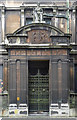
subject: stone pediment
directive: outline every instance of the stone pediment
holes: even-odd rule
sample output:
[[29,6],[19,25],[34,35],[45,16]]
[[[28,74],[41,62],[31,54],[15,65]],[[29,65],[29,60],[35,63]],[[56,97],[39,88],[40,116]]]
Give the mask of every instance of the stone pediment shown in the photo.
[[21,34],[25,34],[25,33],[34,29],[37,30],[54,30],[55,33],[51,33],[57,35],[57,34],[64,35],[64,31],[63,33],[61,30],[54,26],[48,24],[42,23],[32,23],[34,24],[30,24],[22,27],[17,30],[12,34],[14,35]]
[[8,44],[50,44],[48,43],[53,44],[54,44],[54,42],[56,43],[60,42],[58,43],[64,42],[62,43],[67,43],[69,42],[68,37],[69,39],[69,35],[67,35],[63,32],[57,28],[51,25],[50,25],[43,23],[32,23],[34,24],[27,25],[22,27],[17,30],[12,34],[7,34],[7,38]]

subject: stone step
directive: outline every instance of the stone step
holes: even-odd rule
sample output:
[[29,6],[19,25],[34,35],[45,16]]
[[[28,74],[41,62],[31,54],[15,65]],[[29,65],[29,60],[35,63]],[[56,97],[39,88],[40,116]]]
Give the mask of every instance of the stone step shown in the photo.
[[29,117],[16,118],[10,118],[6,117],[8,118],[4,118],[1,120],[77,120],[77,118],[59,118],[61,117],[57,118],[53,118],[48,116],[27,116]]

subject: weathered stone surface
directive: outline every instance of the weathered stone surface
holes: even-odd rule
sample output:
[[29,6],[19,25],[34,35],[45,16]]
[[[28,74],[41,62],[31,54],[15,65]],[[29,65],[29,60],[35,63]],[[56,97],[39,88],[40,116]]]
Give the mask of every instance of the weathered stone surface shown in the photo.
[[17,119],[22,120],[37,120],[35,119],[40,120],[77,120],[77,118],[53,118],[46,116],[43,117],[39,116],[34,117],[36,116],[28,116],[30,117],[22,118],[3,118],[3,120],[17,120],[15,119],[19,120]]
[[50,41],[49,35],[49,31],[43,30],[33,30],[29,32],[28,33],[28,41],[27,39],[28,43],[39,43],[37,44],[44,43],[49,43]]
[[67,55],[67,50],[52,50],[52,55]]
[[8,14],[8,16],[6,18],[6,33],[12,33],[20,27],[20,16],[13,13],[14,14],[10,13],[12,14]]

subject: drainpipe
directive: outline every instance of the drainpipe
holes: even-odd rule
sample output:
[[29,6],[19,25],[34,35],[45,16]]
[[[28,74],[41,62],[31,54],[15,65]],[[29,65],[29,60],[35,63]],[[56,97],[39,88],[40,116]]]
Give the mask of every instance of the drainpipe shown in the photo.
[[67,4],[67,33],[69,33],[69,0],[66,0]]

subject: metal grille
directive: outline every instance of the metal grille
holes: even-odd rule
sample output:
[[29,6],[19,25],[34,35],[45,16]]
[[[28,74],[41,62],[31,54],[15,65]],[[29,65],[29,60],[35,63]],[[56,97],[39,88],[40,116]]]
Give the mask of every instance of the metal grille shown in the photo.
[[38,69],[38,71],[36,75],[33,75],[29,74],[29,112],[35,112],[39,113],[44,112],[48,112],[49,108],[49,75],[47,74],[43,74],[43,76],[40,72],[40,69]]

